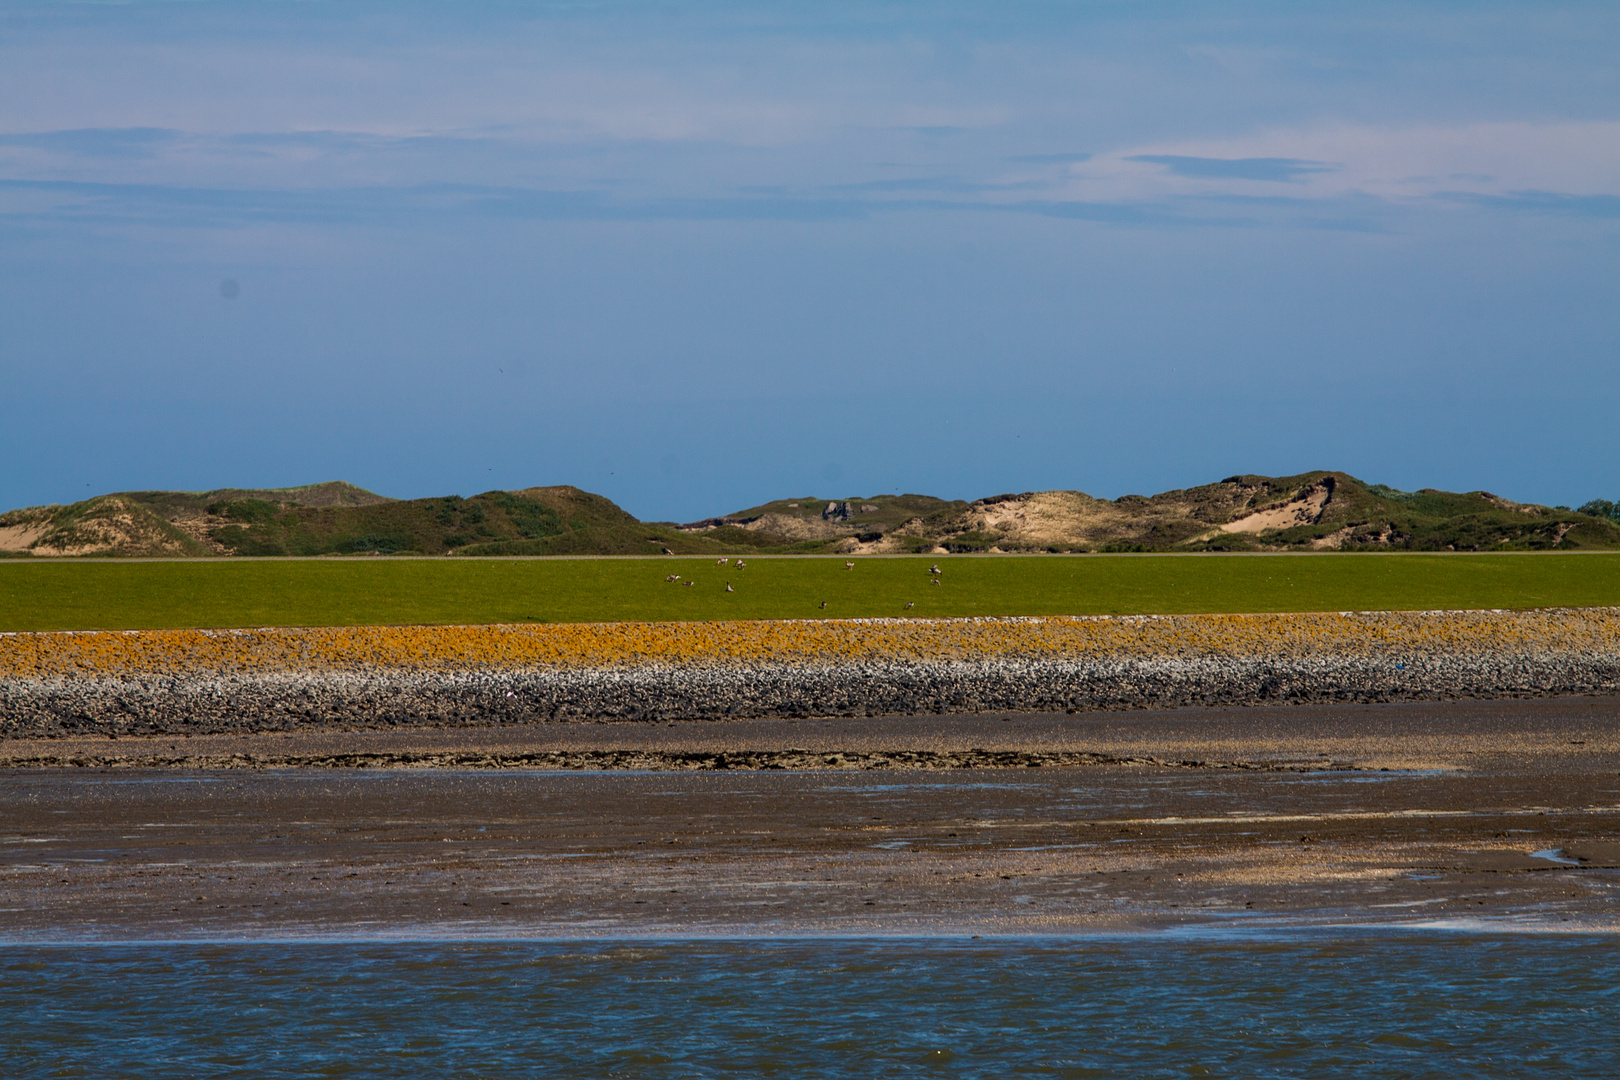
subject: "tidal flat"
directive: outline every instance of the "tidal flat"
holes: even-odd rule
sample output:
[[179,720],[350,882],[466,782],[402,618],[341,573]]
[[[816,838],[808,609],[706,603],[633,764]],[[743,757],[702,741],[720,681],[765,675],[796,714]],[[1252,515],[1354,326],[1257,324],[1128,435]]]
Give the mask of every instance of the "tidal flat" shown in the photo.
[[503,728],[10,740],[0,744],[0,938],[14,944],[45,942],[812,937],[1057,935],[1362,926],[1613,932],[1620,924],[1620,698],[1576,697],[1502,701],[1033,714],[638,723],[559,723]]

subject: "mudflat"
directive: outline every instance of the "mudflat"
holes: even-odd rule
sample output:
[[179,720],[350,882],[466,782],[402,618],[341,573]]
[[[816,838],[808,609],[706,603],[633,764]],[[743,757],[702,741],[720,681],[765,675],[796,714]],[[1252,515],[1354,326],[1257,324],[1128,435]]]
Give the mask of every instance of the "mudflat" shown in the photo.
[[1508,701],[1040,714],[658,723],[556,723],[511,728],[15,740],[0,744],[0,940],[80,940],[435,936],[462,937],[981,933],[1052,933],[1267,924],[1460,922],[1540,929],[1620,929],[1620,699],[1583,697]]

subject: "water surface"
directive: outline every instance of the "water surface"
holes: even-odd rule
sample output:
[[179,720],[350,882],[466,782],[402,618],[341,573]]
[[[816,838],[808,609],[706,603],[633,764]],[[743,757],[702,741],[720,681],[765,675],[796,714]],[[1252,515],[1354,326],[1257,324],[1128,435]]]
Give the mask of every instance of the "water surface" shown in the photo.
[[1535,1077],[1620,1075],[1620,944],[1607,937],[1336,932],[1330,935],[995,939],[908,939],[578,943],[222,944],[0,947],[0,1072],[14,1077],[571,1077],[1242,1076]]

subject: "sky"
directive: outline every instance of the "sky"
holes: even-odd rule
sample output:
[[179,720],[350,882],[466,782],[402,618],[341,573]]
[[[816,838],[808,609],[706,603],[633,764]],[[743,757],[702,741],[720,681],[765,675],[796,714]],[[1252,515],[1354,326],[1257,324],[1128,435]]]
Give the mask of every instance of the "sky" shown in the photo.
[[0,507],[69,502],[106,491],[295,485],[339,478],[400,498],[568,483],[606,495],[645,520],[695,520],[794,495],[830,498],[912,492],[957,499],[1059,487],[1111,498],[1207,483],[1235,474],[1336,470],[1403,489],[1479,490],[1552,505],[1620,497],[1620,7],[1610,3],[868,2],[442,3],[286,2],[0,3]]

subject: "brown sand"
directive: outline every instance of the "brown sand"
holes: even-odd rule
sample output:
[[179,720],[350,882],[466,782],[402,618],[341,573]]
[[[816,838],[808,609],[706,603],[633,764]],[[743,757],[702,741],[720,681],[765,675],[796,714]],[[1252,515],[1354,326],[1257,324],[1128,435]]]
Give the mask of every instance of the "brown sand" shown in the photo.
[[[1194,924],[1472,922],[1536,928],[1620,929],[1620,699],[1586,698],[1506,702],[1084,714],[662,724],[563,724],[507,729],[0,742],[0,761],[82,760],[80,767],[11,767],[0,785],[0,940],[452,935],[457,936],[1071,932]],[[395,768],[262,768],[263,763],[396,764]],[[1030,768],[1063,753],[1088,755],[1099,764]],[[686,771],[595,771],[640,759]],[[1020,767],[922,767],[981,763],[988,754]],[[552,772],[520,767],[555,754]]]

